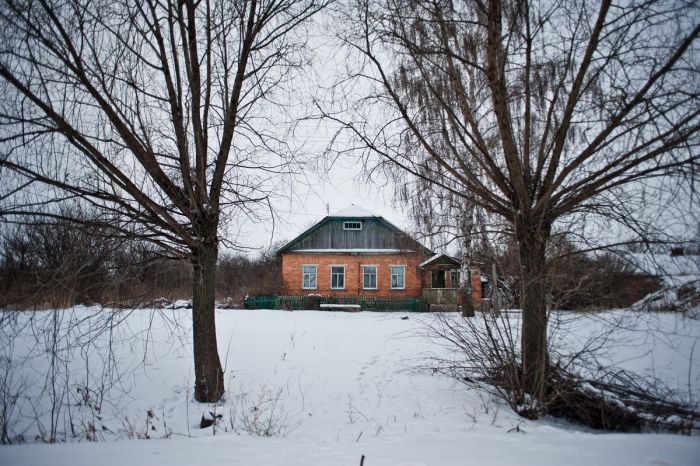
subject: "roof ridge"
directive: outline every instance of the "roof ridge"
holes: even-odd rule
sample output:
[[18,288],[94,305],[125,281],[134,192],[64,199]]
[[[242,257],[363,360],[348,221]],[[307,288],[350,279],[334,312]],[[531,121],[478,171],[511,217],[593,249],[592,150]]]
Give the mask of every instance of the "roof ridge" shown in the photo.
[[350,204],[350,205],[340,210],[328,215],[328,217],[334,217],[332,218],[342,217],[346,217],[350,218],[354,217],[358,218],[363,217],[382,217],[368,210],[361,206],[354,204]]

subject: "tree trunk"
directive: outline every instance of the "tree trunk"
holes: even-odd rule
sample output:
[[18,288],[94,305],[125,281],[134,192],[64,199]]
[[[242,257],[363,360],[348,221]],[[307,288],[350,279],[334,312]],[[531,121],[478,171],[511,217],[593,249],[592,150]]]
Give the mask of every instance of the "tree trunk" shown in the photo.
[[212,244],[206,245],[195,251],[193,258],[194,271],[193,284],[193,339],[195,370],[195,399],[200,402],[216,402],[222,398],[224,391],[224,383],[223,372],[218,354],[215,319],[216,266],[218,251],[216,240]]
[[468,258],[465,262],[463,258],[463,265],[466,261],[467,267],[462,266],[460,273],[462,283],[459,284],[463,295],[462,312],[462,316],[467,317],[473,317],[475,314],[475,308],[473,300],[472,280],[471,271],[471,264]]
[[492,287],[491,291],[492,293],[491,303],[492,307],[492,311],[495,316],[500,316],[501,306],[499,294],[498,283],[498,276],[497,269],[495,261],[492,265],[492,273],[491,277]]
[[550,233],[549,226],[542,225],[541,222],[522,222],[516,230],[521,266],[522,294],[521,298],[522,316],[521,350],[522,360],[523,379],[525,391],[538,399],[542,398],[546,380],[548,363],[547,340],[547,299],[545,247]]

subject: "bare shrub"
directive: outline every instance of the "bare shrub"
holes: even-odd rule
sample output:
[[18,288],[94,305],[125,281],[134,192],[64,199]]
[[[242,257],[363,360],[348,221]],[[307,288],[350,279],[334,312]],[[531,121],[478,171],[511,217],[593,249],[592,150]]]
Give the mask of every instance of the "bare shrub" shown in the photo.
[[286,436],[290,431],[297,427],[299,423],[290,423],[290,419],[281,402],[283,399],[284,387],[275,387],[265,384],[256,393],[242,393],[238,396],[234,406],[229,409],[230,419],[230,427],[233,432],[242,432],[252,435],[266,437]]
[[0,349],[0,444],[24,443],[24,436],[14,430],[18,422],[24,401],[22,395],[25,391],[27,387],[26,379],[20,375],[21,371],[21,367],[14,359],[14,342],[11,341],[4,345]]
[[521,363],[518,348],[520,334],[517,326],[510,322],[509,313],[476,313],[475,317],[469,318],[450,313],[440,313],[426,323],[425,335],[446,349],[446,355],[433,355],[429,362],[431,368],[470,385],[474,385],[505,401],[515,412],[524,413],[534,410],[535,399],[528,396],[524,389],[520,368]]
[[[138,345],[150,346],[152,320],[144,323],[144,327],[138,329],[120,325],[132,312],[127,310],[91,308],[30,312],[0,311],[0,419],[4,443],[12,443],[30,440],[49,443],[71,441],[101,441],[109,434],[116,434],[104,423],[102,411],[105,403],[114,409],[129,392],[128,379],[131,374],[148,362],[146,354],[125,361],[118,353],[120,347],[127,341],[131,353],[138,350]],[[147,422],[156,427],[158,437],[167,437],[169,433],[164,419],[154,412]],[[170,334],[178,335],[177,323],[164,319]]]
[[445,354],[431,356],[426,368],[452,377],[467,385],[476,387],[506,402],[511,409],[523,417],[534,419],[546,415],[551,415],[594,428],[611,431],[634,432],[647,429],[674,432],[689,433],[700,430],[700,412],[693,405],[691,400],[683,398],[679,391],[668,388],[657,378],[640,376],[606,364],[598,357],[604,350],[615,346],[613,333],[626,323],[615,319],[595,335],[577,344],[576,350],[562,346],[561,339],[568,331],[561,317],[553,319],[551,324],[552,332],[548,342],[550,358],[548,365],[547,383],[542,385],[543,392],[539,394],[528,393],[523,377],[522,362],[518,349],[520,337],[518,320],[507,312],[499,313],[477,313],[477,317],[469,318],[456,314],[436,314],[434,318],[426,323],[425,334],[445,349]]
[[187,288],[191,276],[178,280],[159,256],[155,248],[142,241],[112,236],[110,229],[98,225],[95,212],[65,209],[62,214],[64,218],[32,222],[7,229],[0,233],[0,282],[3,293],[0,297],[0,306],[11,306],[19,308],[65,308],[78,304],[109,303],[137,301],[159,284],[161,270],[169,271],[167,282],[170,287],[178,286]]
[[223,254],[219,261],[218,268],[218,277],[217,291],[219,295],[233,297],[240,300],[247,295],[262,295],[281,294],[282,290],[281,258],[275,252],[282,244],[276,243],[262,251],[260,255],[253,257],[242,255]]

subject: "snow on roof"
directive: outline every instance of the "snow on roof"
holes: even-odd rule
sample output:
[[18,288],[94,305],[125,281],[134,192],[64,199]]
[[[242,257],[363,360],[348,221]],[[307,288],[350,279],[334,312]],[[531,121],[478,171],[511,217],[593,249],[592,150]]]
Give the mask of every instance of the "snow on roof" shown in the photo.
[[438,259],[443,256],[446,257],[451,260],[458,263],[460,262],[459,260],[446,254],[442,253],[436,253],[431,257],[419,264],[418,267],[423,267]]
[[351,205],[334,213],[329,215],[329,217],[344,217],[348,218],[353,217],[380,217],[362,207],[352,204]]
[[422,267],[437,259],[443,255],[442,253],[437,253],[432,256],[418,265],[418,267]]

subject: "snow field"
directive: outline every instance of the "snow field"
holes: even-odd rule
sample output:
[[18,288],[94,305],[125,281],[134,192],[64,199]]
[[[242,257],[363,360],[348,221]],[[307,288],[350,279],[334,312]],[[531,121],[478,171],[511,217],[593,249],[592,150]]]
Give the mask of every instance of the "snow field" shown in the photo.
[[[72,393],[55,416],[59,441],[68,443],[55,445],[35,443],[0,448],[0,464],[103,465],[144,464],[192,465],[205,463],[279,465],[357,465],[365,454],[365,465],[561,464],[700,464],[700,438],[652,434],[600,434],[552,420],[528,421],[519,418],[503,405],[447,377],[414,370],[429,353],[444,351],[421,334],[427,314],[257,311],[217,310],[219,350],[227,382],[226,400],[217,406],[193,403],[189,310],[108,311],[90,307],[56,312],[61,316],[59,326],[51,313],[17,313],[13,331],[2,334],[5,364],[11,355],[26,386],[20,400],[15,431],[31,443],[38,434],[37,417],[45,427],[51,424],[51,390],[44,389],[47,374],[55,373],[55,393]],[[626,368],[654,374],[697,397],[699,384],[700,358],[694,356],[694,345],[700,335],[700,323],[675,314],[645,314],[618,311],[581,317],[562,312],[561,320],[576,332],[562,341],[572,348],[610,323],[622,327],[613,338],[618,344],[601,356]],[[50,362],[45,331],[57,328],[69,336],[60,340],[62,363]],[[203,412],[222,416],[216,427],[198,428]],[[97,403],[100,383],[113,382],[102,403]],[[90,387],[89,402],[80,403],[79,387]],[[96,443],[86,441],[86,428],[92,421]],[[121,321],[111,332],[103,331],[106,322]],[[152,440],[123,440],[146,437]]]

